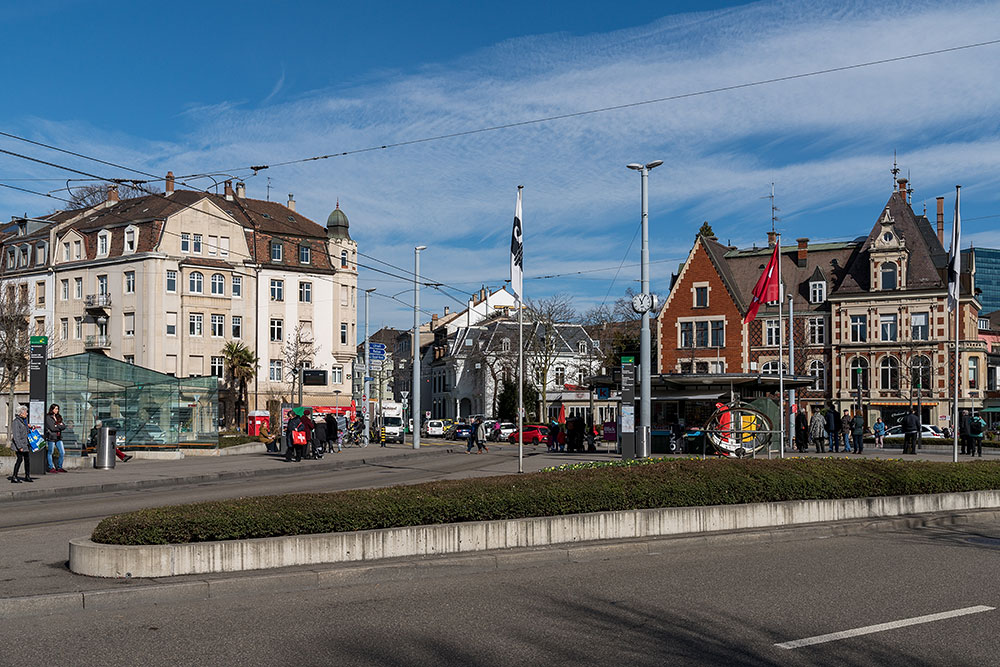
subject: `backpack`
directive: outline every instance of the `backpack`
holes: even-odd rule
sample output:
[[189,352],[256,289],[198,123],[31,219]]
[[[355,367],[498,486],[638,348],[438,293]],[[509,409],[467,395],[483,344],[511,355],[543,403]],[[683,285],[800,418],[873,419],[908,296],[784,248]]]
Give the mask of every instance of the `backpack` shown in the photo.
[[970,421],[970,434],[974,436],[981,436],[984,431],[984,423],[982,419],[978,417],[973,417]]

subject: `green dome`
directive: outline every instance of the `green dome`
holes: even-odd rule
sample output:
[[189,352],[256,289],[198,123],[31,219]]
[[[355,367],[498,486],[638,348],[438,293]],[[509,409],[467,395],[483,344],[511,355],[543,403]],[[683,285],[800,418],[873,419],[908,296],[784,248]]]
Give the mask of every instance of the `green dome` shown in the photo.
[[327,228],[328,236],[335,238],[343,238],[350,239],[349,230],[349,222],[347,217],[339,207],[339,200],[335,209],[329,216],[327,222]]

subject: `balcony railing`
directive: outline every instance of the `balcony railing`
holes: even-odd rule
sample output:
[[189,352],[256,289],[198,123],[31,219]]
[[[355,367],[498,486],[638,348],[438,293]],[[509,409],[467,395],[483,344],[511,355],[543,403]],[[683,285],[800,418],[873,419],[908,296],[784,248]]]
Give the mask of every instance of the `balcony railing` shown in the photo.
[[86,295],[85,302],[85,306],[88,308],[105,308],[111,306],[112,301],[110,293],[101,293],[95,294]]
[[109,336],[105,335],[90,335],[85,338],[85,349],[110,349],[111,345],[111,340]]

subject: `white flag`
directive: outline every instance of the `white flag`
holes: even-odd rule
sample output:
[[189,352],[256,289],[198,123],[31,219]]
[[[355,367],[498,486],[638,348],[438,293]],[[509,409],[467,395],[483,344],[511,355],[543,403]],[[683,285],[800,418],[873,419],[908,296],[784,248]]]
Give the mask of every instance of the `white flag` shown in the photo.
[[522,225],[521,219],[522,215],[522,187],[518,186],[517,196],[511,243],[510,272],[511,288],[519,302],[522,298],[523,268],[523,248]]
[[961,261],[960,256],[960,250],[961,244],[960,240],[961,232],[960,209],[960,186],[956,186],[956,198],[951,247],[949,254],[948,275],[948,308],[950,312],[956,309],[959,302]]

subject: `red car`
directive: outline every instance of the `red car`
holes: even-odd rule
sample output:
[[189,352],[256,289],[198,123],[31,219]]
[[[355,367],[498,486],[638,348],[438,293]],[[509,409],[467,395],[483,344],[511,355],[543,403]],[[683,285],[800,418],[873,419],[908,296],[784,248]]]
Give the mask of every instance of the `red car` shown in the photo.
[[[523,442],[535,445],[546,440],[548,436],[548,427],[540,425],[526,425],[523,430]],[[507,437],[510,444],[518,444],[518,432],[516,431]]]

